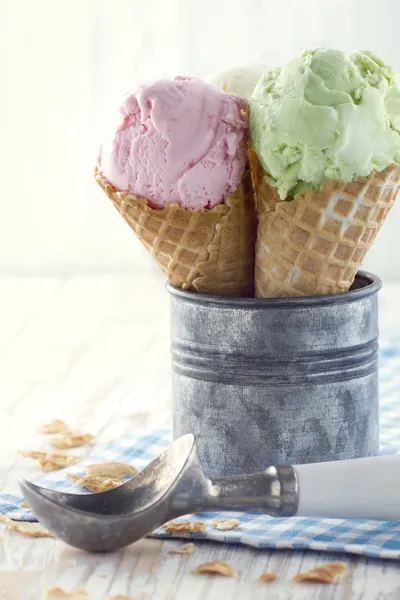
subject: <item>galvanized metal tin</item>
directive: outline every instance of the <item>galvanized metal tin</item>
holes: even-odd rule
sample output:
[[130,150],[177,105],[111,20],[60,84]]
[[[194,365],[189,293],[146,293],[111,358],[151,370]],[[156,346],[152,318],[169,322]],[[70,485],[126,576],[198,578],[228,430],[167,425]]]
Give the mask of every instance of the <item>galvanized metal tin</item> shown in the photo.
[[193,432],[197,437],[200,457],[207,476],[220,476],[248,473],[264,469],[268,465],[295,464],[362,457],[377,454],[379,449],[378,408],[378,292],[381,286],[379,277],[360,271],[350,292],[342,294],[316,297],[272,299],[251,299],[208,296],[183,291],[167,284],[171,297],[171,322],[174,437]]

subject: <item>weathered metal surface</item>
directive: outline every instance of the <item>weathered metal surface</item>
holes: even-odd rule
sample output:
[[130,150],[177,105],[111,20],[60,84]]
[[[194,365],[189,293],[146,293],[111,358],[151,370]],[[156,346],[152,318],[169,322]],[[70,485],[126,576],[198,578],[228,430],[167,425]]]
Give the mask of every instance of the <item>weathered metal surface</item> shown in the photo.
[[360,272],[351,291],[334,296],[279,299],[247,299],[206,296],[179,290],[168,284],[167,288],[171,295],[171,323],[173,387],[174,437],[193,432],[197,436],[200,457],[206,473],[212,477],[247,473],[260,470],[271,464],[280,465],[354,458],[378,454],[379,447],[378,414],[378,322],[377,293],[382,283],[376,276]]

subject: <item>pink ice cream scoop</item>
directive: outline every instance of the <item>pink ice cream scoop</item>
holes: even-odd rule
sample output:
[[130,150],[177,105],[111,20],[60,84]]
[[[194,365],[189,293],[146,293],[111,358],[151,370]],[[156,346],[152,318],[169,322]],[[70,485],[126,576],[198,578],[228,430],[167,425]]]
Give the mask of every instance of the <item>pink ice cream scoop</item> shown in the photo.
[[241,180],[247,159],[248,120],[245,100],[233,94],[226,93],[200,79],[177,77],[172,81],[164,80],[140,87],[136,91],[127,93],[119,110],[121,116],[117,126],[99,152],[98,167],[103,176],[117,189],[146,199],[153,208],[161,208],[167,204],[176,203],[189,208],[201,207],[210,208],[224,202],[225,198],[237,188]]

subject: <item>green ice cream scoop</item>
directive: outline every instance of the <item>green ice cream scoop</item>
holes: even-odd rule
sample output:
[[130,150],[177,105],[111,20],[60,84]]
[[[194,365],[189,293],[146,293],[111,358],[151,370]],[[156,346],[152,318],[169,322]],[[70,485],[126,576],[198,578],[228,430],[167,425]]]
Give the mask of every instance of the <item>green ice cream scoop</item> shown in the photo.
[[393,69],[371,53],[355,51],[350,54],[333,49],[319,49],[303,51],[284,66],[268,70],[257,84],[250,102],[250,129],[251,141],[263,167],[270,177],[271,182],[277,189],[281,199],[290,199],[305,189],[318,189],[322,182],[328,180],[350,181],[357,176],[366,176],[374,169],[381,171],[393,162],[400,163],[400,81]]

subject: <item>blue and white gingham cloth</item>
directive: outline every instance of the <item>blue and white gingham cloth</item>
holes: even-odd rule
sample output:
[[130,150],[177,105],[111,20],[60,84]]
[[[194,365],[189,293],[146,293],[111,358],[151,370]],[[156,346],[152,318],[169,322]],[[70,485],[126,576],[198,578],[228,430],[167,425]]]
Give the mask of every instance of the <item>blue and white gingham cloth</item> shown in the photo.
[[[400,559],[400,522],[384,522],[361,520],[323,519],[299,518],[275,518],[248,512],[239,513],[212,513],[189,515],[177,520],[205,521],[207,531],[197,534],[174,536],[195,539],[203,539],[248,545],[262,549],[308,549],[322,551],[345,552],[383,558]],[[163,428],[154,430],[143,430],[120,439],[105,447],[101,454],[89,458],[65,470],[49,473],[39,479],[40,484],[53,489],[71,489],[77,493],[83,493],[65,477],[65,471],[76,474],[84,474],[84,466],[93,462],[118,461],[132,464],[140,470],[161,452],[171,441],[171,433]],[[400,451],[400,338],[381,344],[380,382],[381,388],[381,438],[383,454],[392,454]],[[34,520],[33,514],[27,509],[21,509],[19,505],[23,499],[19,495],[2,494],[0,498],[0,511],[13,519],[30,521]],[[210,522],[215,518],[238,518],[241,525],[236,529],[224,532],[213,529]],[[151,535],[164,538],[174,537],[158,529]]]

